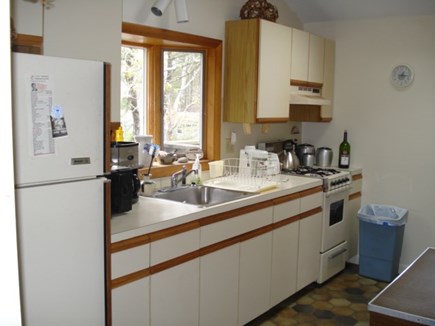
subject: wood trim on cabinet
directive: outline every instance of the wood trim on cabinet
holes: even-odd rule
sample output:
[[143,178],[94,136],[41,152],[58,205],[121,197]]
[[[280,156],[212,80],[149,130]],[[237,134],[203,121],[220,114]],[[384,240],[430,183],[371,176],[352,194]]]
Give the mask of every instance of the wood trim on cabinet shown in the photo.
[[362,197],[362,193],[360,192],[355,192],[357,193],[350,194],[348,200],[351,200]]
[[12,51],[17,52],[33,54],[43,54],[43,38],[44,37],[40,36],[25,34],[16,34],[16,38],[14,38],[11,45],[12,49]]
[[274,230],[282,227],[295,222],[301,219],[301,217],[299,213],[298,215],[292,216],[283,220],[282,220],[278,222],[273,223],[273,228]]
[[318,207],[307,211],[300,214],[299,215],[299,219],[303,219],[309,217],[318,213],[322,212],[322,207]]
[[332,121],[332,117],[321,117],[321,105],[312,105],[294,104],[290,104],[290,121],[314,122],[328,122]]
[[299,80],[291,79],[290,81],[290,85],[293,86],[309,87],[316,88],[322,88],[323,86],[323,84],[321,83],[312,82]]
[[272,200],[273,204],[274,205],[278,205],[287,202],[295,200],[301,198],[300,193],[294,193],[292,194],[276,198]]
[[194,221],[190,222],[179,225],[165,229],[159,231],[153,232],[148,234],[149,237],[151,242],[159,240],[176,235],[182,233],[199,228],[200,226],[199,222],[197,221]]
[[199,250],[195,250],[195,251],[182,255],[155,265],[150,267],[150,270],[151,274],[155,274],[161,272],[165,270],[181,264],[194,259],[199,258],[200,254]]
[[289,121],[289,118],[256,118],[256,122],[259,123],[284,123]]
[[111,112],[111,63],[104,63],[104,172],[109,173],[111,169],[111,147],[112,135]]
[[240,242],[239,236],[237,236],[230,238],[207,246],[199,249],[200,255],[200,256],[204,256],[211,253],[225,248],[231,246]]
[[112,304],[111,291],[112,287],[111,282],[111,184],[108,179],[104,184],[104,247],[105,269],[105,304],[106,326],[112,326]]
[[363,177],[362,173],[358,173],[360,174],[352,175],[352,181],[359,180],[363,178]]
[[200,226],[204,226],[218,222],[235,217],[241,215],[242,215],[259,210],[265,208],[273,206],[273,202],[271,201],[264,201],[266,202],[262,202],[251,205],[226,212],[220,213],[218,214],[205,217],[199,220]]
[[149,243],[150,243],[151,239],[150,239],[149,235],[143,235],[132,238],[131,238],[113,243],[112,242],[111,248],[111,252],[112,254],[118,252],[129,249]]
[[323,190],[322,186],[318,186],[313,188],[312,188],[299,192],[300,198],[308,196],[319,192],[323,192]]
[[111,288],[114,289],[121,286],[135,281],[141,279],[150,275],[150,269],[148,268],[146,269],[140,270],[120,277],[112,280],[111,284]]

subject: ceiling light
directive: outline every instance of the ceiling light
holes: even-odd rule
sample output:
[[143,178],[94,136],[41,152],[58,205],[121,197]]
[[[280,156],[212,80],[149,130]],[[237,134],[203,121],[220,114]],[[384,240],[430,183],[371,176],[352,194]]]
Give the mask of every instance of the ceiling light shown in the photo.
[[175,6],[177,21],[179,23],[187,22],[189,21],[187,9],[186,0],[174,0],[175,2]]
[[172,0],[157,0],[151,8],[152,13],[153,13],[157,16],[162,16],[163,13]]

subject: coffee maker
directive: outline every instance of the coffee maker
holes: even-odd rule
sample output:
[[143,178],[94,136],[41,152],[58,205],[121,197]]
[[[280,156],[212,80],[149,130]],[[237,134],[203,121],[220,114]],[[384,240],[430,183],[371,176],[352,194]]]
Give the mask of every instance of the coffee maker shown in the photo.
[[129,211],[132,209],[132,205],[137,202],[139,198],[140,182],[138,175],[138,143],[134,142],[112,142],[111,149],[111,173],[109,178],[111,179],[111,190],[112,196],[111,204],[113,213],[121,213]]

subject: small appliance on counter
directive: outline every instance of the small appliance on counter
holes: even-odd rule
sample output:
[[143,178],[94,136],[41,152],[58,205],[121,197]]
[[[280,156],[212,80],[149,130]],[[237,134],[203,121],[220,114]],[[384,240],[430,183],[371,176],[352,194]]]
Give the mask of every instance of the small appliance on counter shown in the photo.
[[139,199],[140,181],[138,177],[138,170],[139,166],[138,157],[138,143],[121,141],[122,142],[112,142],[111,147],[111,154],[112,164],[109,179],[111,179],[112,199],[112,213],[122,213],[132,209],[132,204],[136,203]]
[[132,204],[138,201],[138,193],[140,190],[140,181],[136,173],[136,169],[125,167],[119,167],[112,170],[108,177],[111,181],[111,203],[112,213],[121,213],[129,211],[132,209]]
[[138,169],[138,142],[130,142],[122,141],[120,142],[112,142],[111,147],[111,156],[112,166],[127,167]]
[[[311,161],[315,160],[314,159],[315,153],[315,147],[310,144],[304,143],[302,144],[297,145],[296,150],[296,154],[298,157],[301,163],[305,162],[309,163],[310,164],[302,164],[310,167],[316,163]],[[310,163],[314,163],[312,165]]]
[[333,156],[333,152],[331,148],[325,147],[321,147],[317,149],[316,154],[316,165],[320,167],[330,167],[332,163]]

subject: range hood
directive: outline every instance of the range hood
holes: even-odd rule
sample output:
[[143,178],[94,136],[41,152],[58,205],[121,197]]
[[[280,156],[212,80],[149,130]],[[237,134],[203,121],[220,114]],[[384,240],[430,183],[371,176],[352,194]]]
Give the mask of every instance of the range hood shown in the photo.
[[311,105],[322,106],[326,105],[327,106],[331,105],[331,100],[325,98],[320,95],[320,88],[300,86],[292,86],[290,96],[290,105],[294,104],[295,105]]

